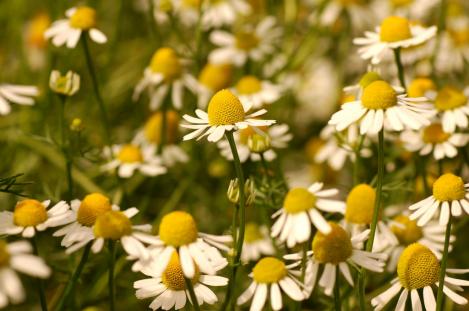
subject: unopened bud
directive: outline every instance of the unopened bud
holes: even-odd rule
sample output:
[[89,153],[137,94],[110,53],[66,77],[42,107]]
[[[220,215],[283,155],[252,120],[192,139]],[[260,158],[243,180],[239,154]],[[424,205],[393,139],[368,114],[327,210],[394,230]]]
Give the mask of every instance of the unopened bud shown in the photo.
[[70,126],[71,131],[78,132],[82,131],[84,128],[83,121],[79,118],[74,118],[71,123]]
[[[228,198],[232,203],[237,204],[239,201],[239,183],[237,178],[231,180],[228,189],[227,194]],[[255,189],[253,180],[247,179],[244,186],[245,202],[246,205],[251,205],[255,198]]]
[[68,71],[66,75],[62,76],[60,72],[56,70],[53,70],[50,76],[49,85],[52,91],[56,93],[68,96],[72,96],[79,90],[80,84],[80,77],[76,72]]
[[261,134],[255,133],[249,137],[247,143],[249,148],[251,152],[258,153],[262,153],[270,149],[271,147],[270,141],[270,137],[266,134]]

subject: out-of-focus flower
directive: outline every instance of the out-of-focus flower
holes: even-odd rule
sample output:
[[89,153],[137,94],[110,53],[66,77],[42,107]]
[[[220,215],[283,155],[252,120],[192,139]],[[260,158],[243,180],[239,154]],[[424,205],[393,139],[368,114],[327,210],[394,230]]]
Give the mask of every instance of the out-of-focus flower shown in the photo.
[[264,80],[260,81],[257,77],[250,75],[241,78],[237,83],[233,89],[233,91],[239,98],[243,102],[251,102],[252,108],[256,109],[260,108],[264,105],[273,103],[280,98],[281,94],[281,87],[270,82],[271,81]]
[[201,71],[199,75],[197,84],[196,91],[198,95],[198,107],[201,109],[205,109],[207,104],[212,96],[217,92],[223,89],[228,88],[231,82],[232,77],[233,73],[233,66],[230,64],[217,64],[207,63]]
[[28,86],[8,84],[0,84],[0,115],[6,115],[10,113],[11,109],[10,103],[15,103],[21,105],[25,105],[30,106],[34,105],[34,100],[32,97],[38,96],[39,92],[36,86]]
[[255,223],[251,222],[246,224],[244,241],[241,256],[241,260],[246,263],[250,261],[256,261],[260,259],[264,255],[273,255],[275,251],[272,240],[269,236],[269,229],[265,226],[261,226]]
[[52,91],[56,93],[68,96],[72,96],[79,90],[80,86],[80,76],[76,73],[72,71],[67,71],[66,75],[62,75],[58,70],[52,70],[49,81],[49,85]]
[[429,93],[431,94],[432,91],[436,91],[436,86],[434,82],[430,79],[428,78],[416,78],[410,82],[407,88],[407,95],[410,97],[428,97]]
[[469,87],[463,90],[450,86],[445,86],[438,91],[435,95],[429,97],[434,100],[434,104],[441,118],[441,123],[444,131],[448,133],[453,133],[458,128],[464,130],[468,127],[469,107]]
[[236,20],[238,16],[244,16],[250,13],[251,9],[248,3],[244,0],[233,0],[211,1],[207,1],[199,0],[203,1],[202,6],[202,10],[203,14],[202,19],[202,24],[204,29],[215,28],[219,28],[226,25],[232,25]]
[[49,16],[45,13],[38,13],[28,22],[25,28],[24,34],[25,42],[27,49],[25,49],[27,58],[29,64],[33,70],[37,70],[43,68],[46,62],[45,48],[47,44],[47,42],[44,37],[44,33],[50,25],[51,21]]
[[78,118],[74,118],[71,123],[70,126],[70,130],[75,132],[79,132],[83,131],[84,127],[84,125],[82,119]]
[[[464,8],[460,8],[457,16],[449,16],[447,19],[447,23],[446,30],[441,33],[440,47],[436,56],[436,67],[439,73],[446,73],[463,70],[466,62],[469,62],[469,21],[467,18],[467,14]],[[448,11],[452,10],[448,7]]]

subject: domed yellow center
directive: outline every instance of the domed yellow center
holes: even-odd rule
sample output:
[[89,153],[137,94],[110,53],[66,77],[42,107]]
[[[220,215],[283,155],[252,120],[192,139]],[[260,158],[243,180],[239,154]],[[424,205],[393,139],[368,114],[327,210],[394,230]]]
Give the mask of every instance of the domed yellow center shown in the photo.
[[[162,281],[165,286],[170,289],[174,291],[181,291],[186,290],[186,285],[183,272],[179,258],[178,253],[174,251],[169,262],[162,276]],[[195,263],[195,272],[194,276],[191,281],[194,286],[199,280],[200,276],[200,272],[198,267]]]
[[340,226],[332,222],[328,222],[331,227],[331,231],[328,235],[321,233],[319,230],[315,235],[312,243],[313,255],[315,260],[321,263],[328,263],[337,264],[346,261],[352,254],[353,249],[350,237],[348,233]]
[[306,211],[315,207],[316,201],[316,196],[308,191],[307,189],[303,188],[292,188],[287,194],[285,198],[283,207],[288,213],[293,214]]
[[182,71],[182,67],[179,59],[176,53],[173,49],[169,48],[159,48],[154,54],[151,60],[150,67],[151,71],[155,73],[160,73],[164,78],[165,82],[170,82],[177,78],[181,75]]
[[435,100],[435,106],[438,110],[442,111],[449,110],[463,106],[467,103],[468,99],[463,92],[451,86],[448,86],[443,88],[439,91]]
[[235,34],[235,43],[236,47],[242,50],[247,51],[248,51],[258,46],[260,40],[259,39],[253,32],[242,31]]
[[436,90],[436,86],[434,82],[430,79],[426,78],[415,78],[409,85],[407,91],[407,95],[410,97],[424,97],[427,91]]
[[5,240],[0,240],[0,267],[5,267],[9,266],[10,260],[10,254],[8,250],[8,246]]
[[422,229],[418,226],[416,221],[410,220],[408,216],[402,215],[398,215],[393,219],[397,224],[390,225],[392,231],[398,239],[400,243],[404,245],[408,245],[414,243],[418,241],[423,237],[423,233]]
[[50,19],[48,15],[43,13],[40,13],[33,18],[30,23],[27,33],[27,41],[29,45],[34,46],[38,48],[44,48],[47,42],[44,37],[44,32],[49,28],[50,24]]
[[21,201],[16,204],[13,215],[13,221],[15,225],[23,227],[34,226],[45,222],[48,218],[45,206],[40,202],[36,200],[31,199],[27,199]]
[[143,161],[143,157],[141,151],[141,150],[138,146],[130,144],[125,144],[127,145],[123,145],[117,156],[118,159],[123,163],[134,163],[141,162]]
[[117,240],[124,236],[130,235],[132,232],[132,226],[131,222],[127,216],[123,212],[110,210],[98,216],[95,223],[94,228],[94,233],[96,237],[100,237],[106,239]]
[[373,82],[380,80],[383,80],[377,72],[370,71],[372,72],[367,72],[367,73],[363,75],[359,82],[360,87],[365,88],[370,84]]
[[263,239],[263,236],[258,225],[255,223],[249,222],[251,223],[246,224],[245,231],[244,241],[248,243],[252,243]]
[[402,253],[399,259],[397,269],[397,273],[402,286],[409,290],[422,288],[433,284],[438,281],[440,265],[437,258],[429,248],[418,243],[414,243],[406,247],[406,248]]
[[216,126],[219,125],[228,125],[243,121],[245,116],[244,109],[238,97],[236,96],[230,91],[226,89],[217,92],[211,99],[208,105],[208,117],[210,125]]
[[248,75],[250,76],[245,76],[240,79],[236,85],[236,89],[240,95],[248,95],[257,93],[262,89],[261,82],[259,79],[254,76]]
[[383,20],[380,29],[380,37],[381,41],[388,42],[395,42],[404,40],[408,39],[412,37],[409,21],[405,18],[396,16],[392,16]]
[[198,232],[197,227],[195,222],[193,218],[189,213],[181,211],[175,211],[165,215],[162,219],[159,229],[159,234],[160,238],[165,244],[177,247],[188,244],[192,243],[197,240]]
[[450,36],[452,40],[456,46],[461,47],[465,46],[469,44],[469,28],[464,28],[460,29],[451,29],[448,31]]
[[352,189],[349,194],[346,201],[346,205],[345,218],[347,222],[357,224],[371,224],[374,210],[374,206],[375,202],[376,194],[375,190],[367,184],[359,184]]
[[437,200],[442,201],[447,201],[460,200],[464,198],[465,194],[465,190],[464,183],[461,177],[448,173],[441,176],[434,182],[433,187],[433,195]]
[[[144,133],[145,137],[149,142],[154,143],[158,145],[161,143],[161,135],[163,119],[163,116],[162,112],[156,112],[151,116],[145,124],[144,129]],[[173,144],[177,141],[179,125],[179,117],[178,113],[172,110],[168,110],[166,113],[166,143]]]
[[85,226],[92,226],[95,222],[97,217],[102,214],[112,209],[110,201],[107,197],[99,193],[93,193],[88,195],[82,200],[79,208],[77,212],[77,222]]
[[451,135],[443,131],[442,125],[439,123],[434,123],[424,128],[423,133],[423,140],[425,143],[436,144],[442,143],[446,141],[447,141],[450,136]]
[[260,260],[253,268],[253,279],[258,283],[277,283],[287,275],[287,270],[285,264],[280,260],[276,258],[272,257],[265,257]]
[[373,82],[366,87],[363,92],[362,99],[361,97],[362,104],[365,108],[378,110],[379,109],[386,109],[391,107],[397,104],[397,93],[387,82],[380,80]]
[[232,77],[233,69],[232,65],[228,64],[214,64],[208,63],[202,70],[199,75],[198,79],[200,83],[212,91],[216,92],[224,88],[226,88],[230,85]]
[[96,25],[96,11],[92,8],[85,6],[80,6],[82,7],[78,7],[70,18],[69,23],[71,27],[84,30],[88,30],[95,27]]

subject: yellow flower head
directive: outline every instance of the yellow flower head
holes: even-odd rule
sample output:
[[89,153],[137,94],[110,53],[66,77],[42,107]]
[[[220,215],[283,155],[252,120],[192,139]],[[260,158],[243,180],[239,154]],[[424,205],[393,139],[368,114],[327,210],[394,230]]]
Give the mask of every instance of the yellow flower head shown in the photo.
[[198,79],[200,83],[212,91],[215,92],[228,87],[230,85],[233,73],[233,66],[230,64],[215,64],[207,63],[200,73]]
[[44,37],[44,33],[49,27],[51,23],[50,19],[48,15],[44,13],[41,13],[34,16],[30,22],[27,29],[26,36],[26,41],[28,45],[38,48],[43,48],[46,46],[47,42]]
[[[145,124],[144,129],[144,133],[145,137],[149,142],[154,143],[158,145],[161,143],[161,136],[163,116],[163,112],[156,112],[149,118]],[[179,125],[179,114],[175,111],[169,109],[166,113],[166,144],[172,144],[176,143],[178,135]]]
[[435,107],[440,111],[450,110],[456,108],[463,106],[467,103],[468,99],[461,90],[450,86],[446,86],[439,91],[435,100]]
[[461,177],[455,175],[450,173],[446,173],[438,178],[433,185],[433,195],[437,200],[442,201],[447,201],[460,200],[464,198],[465,194],[465,190],[464,183]]
[[70,18],[69,23],[71,27],[83,30],[88,30],[95,27],[96,25],[96,11],[92,8],[85,6],[81,6],[76,8],[75,12],[73,14]]
[[16,204],[13,215],[13,221],[15,225],[23,227],[35,226],[40,224],[46,221],[48,217],[45,206],[40,202],[36,200],[31,199],[27,199],[21,201]]
[[390,16],[383,20],[380,29],[380,37],[381,41],[388,42],[395,42],[404,40],[408,39],[412,37],[410,29],[410,25],[409,21],[405,18],[396,16]]
[[188,213],[183,211],[175,211],[165,215],[162,219],[159,229],[159,234],[160,238],[165,244],[177,247],[190,244],[196,241],[198,234],[197,227],[195,221],[192,216]]
[[386,81],[378,80],[371,83],[364,89],[363,94],[361,100],[363,106],[367,108],[376,110],[381,109],[386,109],[391,107],[397,104],[397,93]]
[[257,93],[262,89],[262,85],[260,80],[254,76],[250,75],[241,78],[236,85],[236,89],[239,94],[244,95],[248,95]]
[[374,211],[374,207],[376,195],[375,189],[367,184],[359,184],[352,189],[349,194],[346,201],[346,205],[345,218],[347,222],[357,224],[371,224]]
[[304,188],[292,188],[287,194],[284,200],[283,208],[290,214],[294,214],[306,211],[310,209],[315,207],[316,201],[317,200],[316,196]]
[[418,243],[415,243],[410,245],[404,250],[399,259],[397,268],[397,272],[401,285],[409,290],[422,288],[433,284],[438,281],[440,267],[438,259],[430,249]]
[[8,250],[8,246],[5,240],[0,240],[0,267],[5,267],[9,266],[10,260],[10,254]]
[[277,283],[287,275],[287,270],[285,264],[280,260],[276,258],[272,257],[265,257],[260,260],[253,268],[253,279],[258,283],[264,283],[268,284],[273,283]]
[[123,212],[111,210],[97,216],[94,228],[94,233],[96,237],[100,237],[106,239],[117,240],[132,233],[132,226],[131,222],[127,216]]
[[260,41],[258,37],[256,36],[254,32],[250,31],[241,31],[235,34],[236,46],[238,48],[245,51],[249,51],[254,48],[257,47]]
[[423,138],[422,138],[425,143],[435,144],[439,144],[444,142],[448,140],[448,139],[451,135],[448,133],[444,132],[441,124],[439,123],[434,123],[430,125],[423,129]]
[[155,73],[159,73],[164,76],[164,80],[168,83],[180,77],[182,73],[182,67],[179,59],[175,51],[170,48],[165,47],[157,50],[154,54],[151,60],[150,67],[151,71]]
[[328,222],[331,227],[331,232],[328,234],[324,234],[319,231],[315,234],[312,244],[313,254],[315,260],[321,263],[328,263],[337,264],[346,261],[352,254],[353,249],[350,237],[348,233],[340,226],[332,222]]
[[[182,291],[186,290],[186,285],[178,253],[174,251],[169,262],[162,276],[162,281],[165,286],[170,289],[174,291]],[[200,272],[198,266],[194,263],[195,268],[195,272],[194,276],[191,280],[192,284],[196,284],[199,280],[200,276]]]
[[91,227],[95,222],[97,217],[102,214],[106,212],[111,210],[112,208],[109,198],[99,193],[93,193],[88,195],[82,200],[79,208],[77,214],[77,222],[85,226]]
[[132,144],[124,144],[121,149],[117,155],[118,160],[123,163],[139,163],[143,161],[143,156],[140,147],[137,146]]
[[245,114],[244,109],[238,97],[236,96],[230,91],[226,89],[222,89],[224,90],[219,91],[213,96],[208,105],[208,114],[209,124],[213,126],[222,125],[230,125],[244,120]]
[[261,234],[260,228],[256,223],[250,222],[246,224],[245,231],[244,241],[248,243],[252,243],[263,239],[262,232]]
[[398,239],[401,244],[405,245],[409,245],[418,241],[423,237],[423,233],[422,229],[418,226],[416,221],[410,220],[408,216],[402,215],[398,215],[393,219],[397,224],[391,225],[391,229]]

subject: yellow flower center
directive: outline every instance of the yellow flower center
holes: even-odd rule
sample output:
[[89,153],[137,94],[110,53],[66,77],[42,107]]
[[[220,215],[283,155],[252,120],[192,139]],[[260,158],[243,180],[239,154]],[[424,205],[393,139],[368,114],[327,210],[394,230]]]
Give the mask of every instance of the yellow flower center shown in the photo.
[[345,218],[347,222],[357,224],[371,224],[374,210],[374,206],[375,202],[376,194],[375,190],[367,184],[359,184],[352,189],[349,194],[346,201],[346,205]]
[[348,233],[340,226],[330,221],[331,231],[328,235],[324,234],[319,231],[315,234],[312,244],[313,254],[315,260],[321,263],[328,263],[337,264],[346,261],[352,254],[353,249],[350,237]]
[[79,208],[77,214],[77,222],[83,225],[88,227],[92,226],[95,222],[97,217],[102,214],[112,209],[111,204],[109,198],[99,193],[93,193],[88,195],[82,200]]
[[287,194],[285,198],[283,207],[288,213],[293,214],[306,211],[310,209],[314,208],[316,201],[316,196],[308,191],[307,189],[303,188],[292,188]]
[[[174,251],[169,262],[162,276],[162,281],[165,286],[170,289],[174,291],[181,291],[186,290],[186,285],[183,272],[179,258],[178,253]],[[194,286],[199,280],[200,276],[200,272],[198,267],[194,262],[195,268],[195,272],[194,276],[191,281]]]
[[391,229],[398,239],[401,244],[405,245],[409,245],[418,241],[423,237],[423,233],[422,229],[418,226],[416,221],[410,220],[408,216],[402,215],[397,215],[393,220],[402,226],[396,225],[391,225]]
[[185,7],[194,8],[198,8],[201,0],[183,0],[182,2],[182,6]]
[[260,260],[253,268],[253,279],[258,283],[277,283],[287,275],[287,270],[285,264],[280,260],[276,258],[272,257],[265,257]]
[[347,94],[343,93],[341,96],[340,101],[340,105],[342,105],[348,102],[351,102],[356,100],[356,96],[352,94]]
[[381,80],[373,82],[367,86],[364,90],[361,100],[363,106],[369,109],[386,109],[391,107],[397,104],[397,94],[393,88],[386,82]]
[[409,290],[422,288],[433,284],[438,281],[440,266],[437,258],[429,248],[418,243],[414,243],[406,247],[406,248],[402,253],[399,259],[397,269],[397,273],[402,286]]
[[96,23],[96,11],[92,8],[85,6],[80,6],[82,7],[78,7],[70,18],[69,23],[71,27],[84,30],[88,30],[95,27]]
[[370,71],[372,72],[368,72],[364,75],[362,77],[359,82],[360,87],[365,88],[373,82],[380,80],[382,80],[381,76],[376,72]]
[[458,107],[463,106],[467,103],[468,99],[463,92],[451,86],[448,86],[443,88],[439,91],[435,100],[435,107],[441,111],[450,110]]
[[50,24],[50,19],[48,15],[43,13],[40,13],[33,18],[30,23],[28,28],[27,35],[27,41],[29,45],[39,48],[44,48],[47,42],[44,37],[44,32],[49,28]]
[[433,185],[433,195],[437,200],[442,201],[447,201],[460,200],[464,198],[465,194],[465,190],[464,183],[461,177],[454,175],[450,173],[446,173],[438,178]]
[[434,82],[430,79],[426,78],[416,78],[409,84],[408,88],[407,93],[409,97],[424,97],[426,92],[433,90],[436,90],[436,86]]
[[425,143],[438,144],[447,141],[450,136],[451,135],[443,131],[442,125],[439,123],[434,123],[423,129],[423,140]]
[[448,30],[450,36],[456,46],[461,47],[466,45],[469,44],[469,28],[464,28],[462,29],[452,29]]
[[252,138],[255,135],[259,135],[259,132],[267,134],[268,127],[256,127],[256,129],[253,128],[255,127],[249,126],[245,128],[240,130],[239,131],[239,139],[242,144],[246,145],[248,144],[248,140]]
[[244,241],[248,243],[252,243],[263,239],[262,233],[261,232],[259,226],[255,223],[250,222],[250,223],[247,224],[245,228],[245,232]]
[[396,16],[392,16],[383,20],[380,29],[380,37],[381,41],[388,42],[395,42],[404,40],[408,39],[412,37],[410,29],[410,25],[409,21],[405,18]]
[[95,223],[94,229],[94,233],[96,237],[100,237],[106,239],[117,240],[132,233],[132,226],[131,222],[127,216],[123,212],[110,210],[98,216]]
[[2,240],[0,240],[0,267],[5,267],[9,266],[10,260],[10,253],[9,253],[6,241]]
[[119,153],[118,152],[117,158],[123,163],[134,163],[141,162],[143,161],[143,157],[141,151],[141,150],[138,146],[130,144],[125,144],[127,145],[123,145]]
[[[162,112],[156,112],[149,118],[144,127],[144,133],[146,138],[149,142],[154,143],[158,145],[161,143],[161,135],[163,116]],[[178,113],[172,110],[168,110],[166,113],[166,143],[173,144],[177,141],[179,125],[179,117]]]
[[27,199],[21,201],[16,204],[13,215],[13,220],[15,225],[23,227],[34,226],[45,222],[48,218],[45,206],[40,202],[36,200],[31,199]]
[[249,75],[241,78],[236,85],[236,89],[238,93],[244,95],[248,95],[257,93],[262,89],[261,82],[259,79],[254,76]]
[[175,211],[165,215],[162,219],[159,229],[159,234],[160,238],[165,244],[170,245],[176,247],[193,243],[197,239],[198,233],[197,227],[195,222],[193,218],[189,213],[181,211]]
[[176,53],[173,49],[169,48],[159,48],[154,54],[151,60],[150,67],[151,71],[162,74],[166,82],[170,82],[177,78],[181,75],[182,71],[182,67],[179,59]]
[[414,0],[390,0],[391,4],[396,7],[399,7],[408,5],[412,3],[413,3]]
[[242,50],[247,51],[248,51],[258,46],[260,40],[259,39],[254,33],[245,31],[240,31],[242,32],[238,32],[235,36],[235,41],[236,47]]
[[208,114],[209,124],[214,126],[235,124],[236,123],[244,120],[245,114],[244,109],[238,97],[236,96],[230,91],[226,89],[224,89],[217,92],[211,99],[208,105]]
[[198,79],[200,83],[212,91],[215,92],[227,87],[230,85],[233,72],[233,67],[229,64],[222,64],[218,65],[209,63],[205,65],[205,66],[200,73]]

